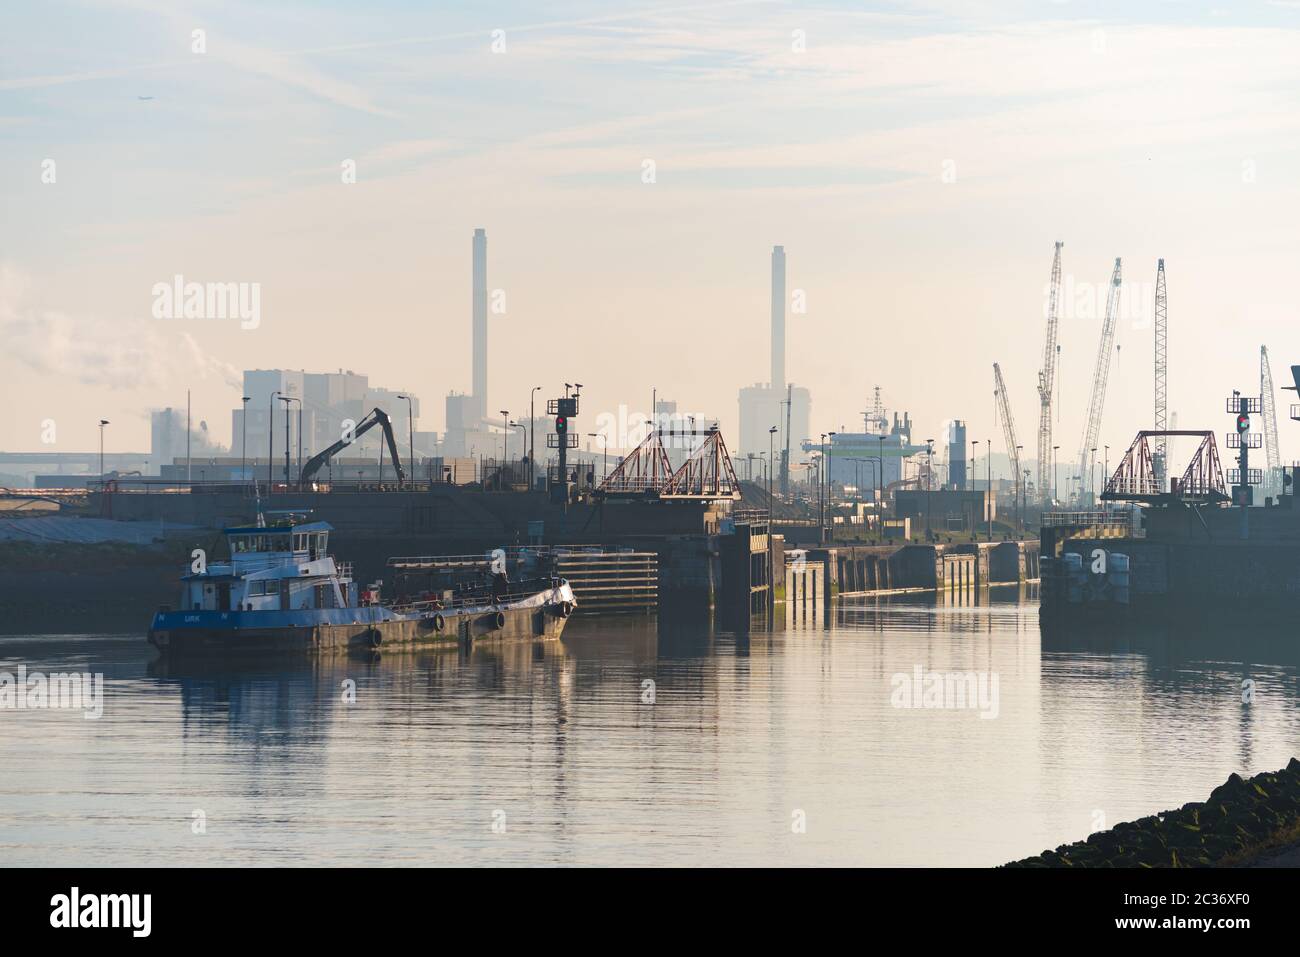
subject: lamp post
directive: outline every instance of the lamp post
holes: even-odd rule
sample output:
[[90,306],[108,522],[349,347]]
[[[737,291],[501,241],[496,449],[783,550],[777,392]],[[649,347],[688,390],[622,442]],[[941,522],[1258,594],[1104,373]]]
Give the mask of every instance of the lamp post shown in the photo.
[[1054,505],[1057,499],[1059,481],[1058,460],[1058,453],[1060,446],[1057,445],[1052,448],[1053,457],[1052,501]]
[[242,403],[241,424],[242,428],[241,447],[241,471],[240,476],[242,481],[246,466],[246,442],[247,424],[248,404],[251,397],[247,396],[242,396]]
[[[1022,534],[1024,525],[1023,520],[1022,496],[1023,488],[1021,484],[1022,478],[1018,470],[1014,477],[1016,484],[1014,491],[1016,498],[1017,522],[1017,526]],[[1016,461],[1019,462],[1020,458],[1020,453],[1024,447],[1018,444],[1015,448],[1016,452]]]
[[1103,472],[1101,478],[1102,490],[1104,495],[1104,486],[1107,481],[1110,474],[1109,471],[1109,446],[1104,444],[1104,459]]
[[298,397],[282,395],[278,398],[285,404],[285,477],[286,492],[289,490],[290,480],[290,429],[289,406],[290,402],[297,402],[301,405],[300,399]]
[[934,438],[926,438],[927,448],[926,505],[926,524],[927,540],[932,536],[932,486],[933,480],[932,463]]
[[535,468],[535,413],[534,408],[535,392],[542,388],[538,386],[531,389],[530,396],[529,452],[529,487],[532,488],[534,484]]
[[[977,446],[981,440],[972,440],[972,458],[970,471],[971,475],[971,489],[972,493],[977,491],[976,480],[977,454]],[[977,533],[974,512],[974,502],[972,502],[972,521],[970,530],[971,534],[972,542],[976,541],[976,537]]]
[[405,400],[408,405],[408,423],[409,453],[410,457],[409,464],[409,470],[413,479],[415,475],[415,464],[416,456],[413,439],[413,402],[411,397],[407,395],[398,395],[397,398]]
[[768,515],[768,532],[771,533],[771,525],[773,510],[772,464],[774,460],[774,437],[778,430],[776,426],[769,427],[769,455],[767,473]]
[[274,401],[281,395],[278,389],[271,393],[269,402],[268,423],[268,498],[273,490],[273,480],[274,457],[273,440],[273,415]]
[[824,490],[825,480],[826,433],[820,433],[820,451],[818,476],[819,520],[819,543],[825,544],[825,494]]
[[1022,518],[1021,529],[1022,538],[1026,532],[1027,520],[1027,488],[1030,472],[1027,468],[1023,470],[1024,474],[1024,483],[1022,484],[1021,499],[1021,516]]
[[[519,428],[521,431],[521,448],[527,451],[528,445],[528,438],[525,426],[520,423],[512,421],[508,424],[512,428]],[[531,488],[531,478],[525,483]]]
[[100,476],[100,487],[102,492],[104,485],[104,427],[111,423],[107,420],[100,419],[99,422],[99,429],[100,449],[99,460],[100,468],[99,472]]
[[1096,499],[1095,489],[1096,481],[1095,475],[1096,455],[1097,450],[1095,447],[1090,450],[1091,456],[1088,479],[1089,489],[1089,507],[1095,507]]
[[603,433],[587,433],[588,437],[598,438],[602,440],[603,451],[602,454],[602,481],[607,475],[607,455],[608,443],[607,436]]
[[992,519],[993,508],[996,502],[996,498],[993,494],[991,479],[992,447],[992,440],[984,440],[988,451],[986,455],[987,473],[987,483],[989,496],[991,501],[988,505],[986,514],[988,519],[987,526],[987,535],[986,540],[991,543]]
[[[878,507],[882,516],[884,507],[883,486],[884,473],[883,456],[883,451],[885,435],[878,436],[880,461],[881,465],[878,480]],[[883,524],[880,529],[882,539],[883,541]]]

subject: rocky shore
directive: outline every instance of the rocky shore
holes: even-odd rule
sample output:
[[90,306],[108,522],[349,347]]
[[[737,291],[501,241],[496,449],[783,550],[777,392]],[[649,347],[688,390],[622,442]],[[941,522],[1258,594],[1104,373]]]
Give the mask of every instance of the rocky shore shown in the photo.
[[1085,841],[1069,844],[1004,866],[1011,867],[1195,867],[1243,865],[1300,840],[1300,761],[1293,757],[1284,769],[1244,779],[1235,773],[1211,793],[1207,801],[1120,824],[1109,830],[1094,833]]

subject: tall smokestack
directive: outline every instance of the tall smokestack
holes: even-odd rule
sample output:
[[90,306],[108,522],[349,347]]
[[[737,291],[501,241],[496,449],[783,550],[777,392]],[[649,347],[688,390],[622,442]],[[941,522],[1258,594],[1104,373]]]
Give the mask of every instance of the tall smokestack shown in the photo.
[[486,267],[487,244],[485,229],[477,228],[474,233],[472,248],[473,323],[472,338],[472,391],[479,423],[486,419],[487,403],[487,290]]
[[783,395],[786,389],[785,370],[785,308],[786,292],[785,255],[783,246],[773,246],[771,261],[771,388],[776,395]]

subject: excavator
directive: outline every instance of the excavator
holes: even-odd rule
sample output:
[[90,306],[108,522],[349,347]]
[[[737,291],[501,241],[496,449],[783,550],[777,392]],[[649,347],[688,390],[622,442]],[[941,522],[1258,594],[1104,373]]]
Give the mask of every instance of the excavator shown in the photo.
[[385,439],[393,461],[399,488],[403,486],[406,479],[406,474],[401,463],[395,440],[390,418],[382,409],[374,408],[348,435],[319,453],[305,463],[300,474],[300,487],[305,486],[308,481],[338,453],[352,444],[370,429],[377,425],[382,427]]

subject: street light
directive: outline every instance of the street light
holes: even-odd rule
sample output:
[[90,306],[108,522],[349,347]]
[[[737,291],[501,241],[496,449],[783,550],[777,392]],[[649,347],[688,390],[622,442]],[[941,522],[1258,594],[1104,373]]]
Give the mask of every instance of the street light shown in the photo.
[[289,402],[298,402],[300,407],[299,430],[299,442],[301,442],[301,401],[298,397],[292,396],[280,395],[280,401],[285,402],[285,439],[286,443],[285,456],[285,477],[286,491],[289,491],[290,479],[290,431]]
[[408,405],[408,431],[410,455],[409,466],[409,470],[412,478],[414,478],[416,469],[415,468],[416,455],[413,440],[413,402],[411,397],[406,395],[398,395],[397,398],[407,401]]
[[100,487],[102,492],[104,485],[104,427],[110,424],[109,420],[104,420],[99,420],[100,446],[100,453],[99,457],[100,461]]
[[1088,504],[1090,508],[1095,506],[1095,489],[1096,481],[1095,474],[1096,454],[1097,448],[1091,448],[1091,459],[1089,467],[1088,484],[1089,482],[1089,496],[1090,500]]
[[268,497],[272,494],[273,486],[274,451],[273,446],[273,414],[274,402],[280,395],[279,389],[271,392],[269,402],[268,425]]
[[[1021,476],[1018,471],[1015,476],[1016,486],[1014,492],[1016,496],[1017,523],[1023,535],[1024,522],[1023,507],[1023,489]],[[1015,447],[1016,453],[1016,461],[1020,462],[1020,453],[1023,449],[1022,444]]]
[[532,489],[534,485],[535,471],[535,415],[534,406],[535,394],[542,386],[532,387],[530,394],[530,412],[529,435],[529,488]]
[[991,480],[992,448],[992,440],[984,440],[988,451],[986,456],[987,474],[987,484],[989,496],[991,501],[988,505],[986,514],[988,519],[986,540],[991,543],[992,525],[992,516],[996,503],[996,498],[993,493],[993,488]]
[[926,505],[926,524],[927,540],[932,536],[932,490],[933,478],[932,463],[934,438],[926,438],[927,448]]
[[773,510],[772,495],[773,497],[772,474],[772,466],[774,454],[774,437],[778,430],[776,426],[769,427],[769,455],[767,473],[768,511],[768,529],[770,535],[771,531],[771,525]]
[[[971,483],[971,489],[972,493],[977,491],[976,467],[977,467],[977,447],[981,440],[972,440]],[[974,502],[972,502],[972,525],[970,530],[971,534],[972,542],[976,541],[977,533],[974,514]]]
[[241,471],[240,476],[242,481],[246,468],[246,442],[248,406],[251,397],[247,396],[242,396],[242,406],[241,423],[242,427],[241,448]]
[[587,433],[588,437],[601,438],[603,447],[602,468],[602,481],[607,475],[607,460],[608,438],[606,434],[602,433]]
[[1059,481],[1058,458],[1057,452],[1061,446],[1057,445],[1052,448],[1053,454],[1053,468],[1052,495],[1053,505],[1057,499]]
[[502,468],[508,460],[508,448],[509,416],[508,410],[499,410],[499,414],[503,415],[503,447]]
[[[884,485],[883,481],[884,475],[883,452],[885,436],[882,434],[878,436],[879,446],[879,451],[881,467],[878,482],[878,507],[880,510],[879,514],[883,516],[885,502],[884,501],[883,491]],[[883,541],[883,523],[880,526],[881,537]]]

